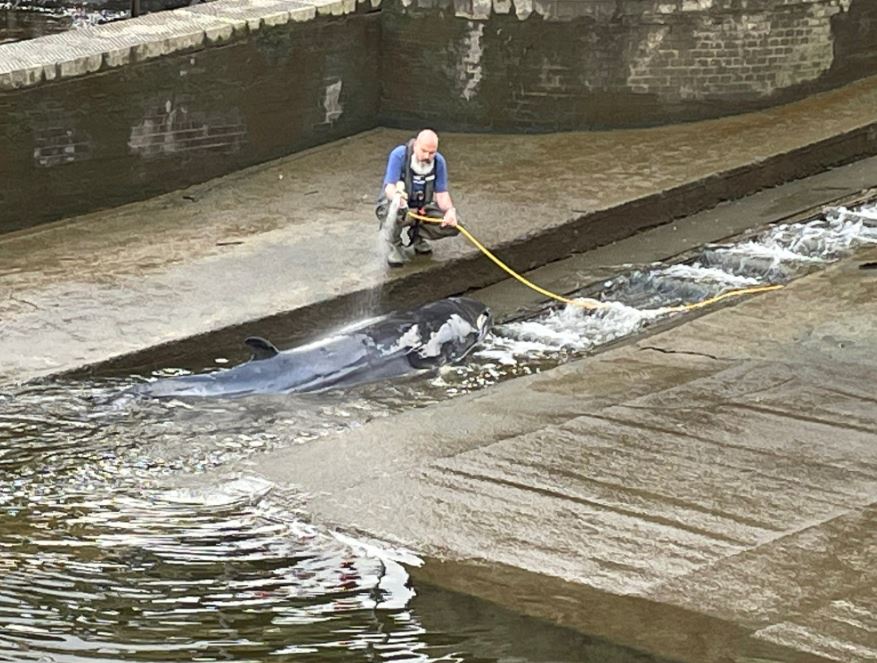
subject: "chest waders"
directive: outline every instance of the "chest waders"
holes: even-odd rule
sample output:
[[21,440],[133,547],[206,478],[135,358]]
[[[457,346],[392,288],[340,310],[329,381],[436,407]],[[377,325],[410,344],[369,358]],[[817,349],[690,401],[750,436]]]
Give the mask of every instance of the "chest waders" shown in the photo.
[[[387,262],[391,267],[401,267],[408,259],[403,250],[402,235],[408,235],[408,247],[413,247],[414,254],[425,255],[433,252],[427,240],[435,240],[457,235],[457,229],[437,225],[443,218],[443,213],[435,202],[437,169],[437,155],[427,172],[422,174],[415,172],[411,165],[414,154],[415,139],[411,139],[404,146],[402,162],[399,166],[396,182],[403,186],[408,197],[406,209],[400,210],[398,202],[394,205],[395,196],[390,200],[383,191],[375,210],[388,245]],[[423,223],[417,218],[421,216],[435,222]]]
[[[411,161],[414,154],[415,139],[411,138],[407,143],[405,155],[399,179],[404,180],[405,190],[409,197],[408,202],[409,208],[419,210],[421,214],[425,213],[427,206],[433,205],[434,199],[436,172],[436,159],[434,158],[429,173],[422,175],[415,173],[411,165]],[[420,222],[416,221],[408,227],[409,240],[413,243],[419,235]],[[415,185],[419,189],[415,192]]]
[[[436,159],[434,158],[429,172],[424,175],[416,174],[411,166],[411,161],[414,154],[414,147],[415,139],[410,139],[406,145],[406,151],[400,179],[404,180],[406,193],[409,197],[409,206],[418,209],[422,209],[433,202],[435,189],[436,169]],[[420,190],[415,193],[414,186],[418,186]]]

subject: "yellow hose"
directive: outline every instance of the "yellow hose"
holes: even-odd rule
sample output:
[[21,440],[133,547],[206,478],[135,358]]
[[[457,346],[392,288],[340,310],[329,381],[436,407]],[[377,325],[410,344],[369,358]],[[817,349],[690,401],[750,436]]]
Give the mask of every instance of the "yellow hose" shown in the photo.
[[[591,298],[571,299],[547,290],[533,283],[514,271],[504,263],[480,242],[465,228],[459,222],[455,227],[464,237],[499,267],[525,286],[549,298],[563,303],[580,307],[589,310],[612,307],[612,303],[599,301]],[[698,309],[731,297],[781,289],[783,285],[765,285],[731,290],[699,302],[671,307],[662,308],[660,312],[679,312]],[[428,223],[440,224],[442,220],[425,216],[409,210],[408,214],[409,218]]]

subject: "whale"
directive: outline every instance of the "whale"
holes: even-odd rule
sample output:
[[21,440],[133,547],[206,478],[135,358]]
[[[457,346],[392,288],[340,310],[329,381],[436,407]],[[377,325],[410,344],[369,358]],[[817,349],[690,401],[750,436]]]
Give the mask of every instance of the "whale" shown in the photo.
[[161,378],[134,386],[130,391],[136,395],[153,398],[239,397],[254,394],[303,393],[348,387],[430,371],[462,360],[480,343],[491,328],[493,318],[490,309],[482,303],[468,297],[450,297],[416,308],[362,321],[308,344],[280,351],[267,339],[257,336],[247,337],[244,342],[253,354],[249,360],[241,364],[207,373]]

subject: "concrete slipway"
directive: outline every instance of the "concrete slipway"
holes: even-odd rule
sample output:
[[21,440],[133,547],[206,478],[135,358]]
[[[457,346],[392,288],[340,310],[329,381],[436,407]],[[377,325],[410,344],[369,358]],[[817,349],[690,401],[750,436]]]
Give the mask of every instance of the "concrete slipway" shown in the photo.
[[[413,549],[428,558],[418,577],[680,661],[861,661],[877,659],[877,510],[875,276],[859,264],[877,259],[874,250],[789,285],[538,376],[521,378],[454,401],[375,422],[345,434],[256,459],[240,470],[294,485],[311,495],[309,510],[318,522]],[[440,243],[434,258],[388,275],[374,249],[370,207],[385,152],[404,134],[379,130],[175,195],[0,238],[0,272],[3,276],[2,381],[9,383],[98,363],[124,370],[162,357],[164,365],[191,360],[205,343],[217,348],[251,331],[270,333],[310,316],[319,326],[350,315],[357,301],[379,290],[385,307],[429,299],[498,280],[493,268],[461,241]],[[641,131],[557,136],[445,136],[458,199],[470,229],[518,266],[534,266],[574,250],[592,248],[768,183],[874,151],[877,79],[780,109],[711,122]],[[589,275],[597,279],[603,266],[723,237],[731,226],[780,218],[876,183],[877,170],[870,160],[758,196],[733,208],[756,214],[752,220],[710,212],[674,225],[591,254]],[[482,294],[502,310],[517,301],[504,284]],[[563,286],[571,271],[543,272],[550,285]]]
[[877,259],[874,250],[783,289],[703,316],[686,324],[539,375],[522,378],[444,404],[369,423],[361,429],[256,459],[243,470],[308,492],[308,509],[317,522],[415,550],[431,560],[416,574],[426,580],[681,661],[782,660],[868,661],[877,657],[877,370],[877,275],[859,269],[860,262]]
[[[244,335],[253,332],[286,342],[293,330],[306,334],[308,319],[320,329],[349,317],[365,301],[380,300],[383,308],[398,308],[498,281],[503,274],[463,240],[439,244],[434,258],[388,275],[377,250],[373,202],[377,194],[387,152],[408,134],[382,128],[177,193],[0,237],[0,385],[114,360],[123,368],[154,362],[178,364],[198,354],[209,336],[212,347],[238,348]],[[467,228],[517,269],[526,269],[628,236],[640,230],[786,180],[809,175],[832,165],[877,153],[877,81],[877,76],[785,107],[713,121],[642,130],[525,136],[447,135],[440,146],[449,158],[453,191]],[[791,211],[832,197],[823,191],[791,206]],[[147,349],[173,343],[150,358]]]

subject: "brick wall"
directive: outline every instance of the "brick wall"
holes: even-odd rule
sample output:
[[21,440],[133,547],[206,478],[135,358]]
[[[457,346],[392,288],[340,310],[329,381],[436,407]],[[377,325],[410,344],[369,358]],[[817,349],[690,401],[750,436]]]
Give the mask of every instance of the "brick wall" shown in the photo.
[[770,2],[763,0],[744,3],[731,0],[720,0],[671,13],[665,12],[644,13],[637,44],[632,44],[628,84],[633,91],[640,93],[655,93],[665,99],[751,98],[768,96],[782,89],[815,81],[832,67],[834,60],[834,38],[830,19],[849,5],[849,0],[821,0],[806,2]]
[[874,0],[532,0],[403,0],[383,4],[384,47],[382,121],[403,126],[431,123],[442,128],[520,130],[599,128],[656,124],[715,116],[777,104],[875,72],[877,13]]
[[[62,78],[65,64],[21,71],[22,89],[0,91],[0,178],[11,185],[0,188],[0,232],[159,194],[382,124],[406,127],[433,126],[440,129],[535,131],[637,126],[723,115],[787,101],[877,71],[877,0],[385,0],[359,4],[352,0],[346,14],[326,11],[308,19],[269,27],[269,23],[199,47],[153,57],[148,47],[125,64],[109,67],[96,60],[98,71]],[[159,36],[169,17],[143,24]]]
[[117,205],[172,190],[374,127],[377,118],[380,35],[380,13],[358,13],[262,28],[229,43],[140,62],[94,74],[64,79],[15,91],[0,92],[0,180],[16,185],[0,187],[0,233],[67,215]]

